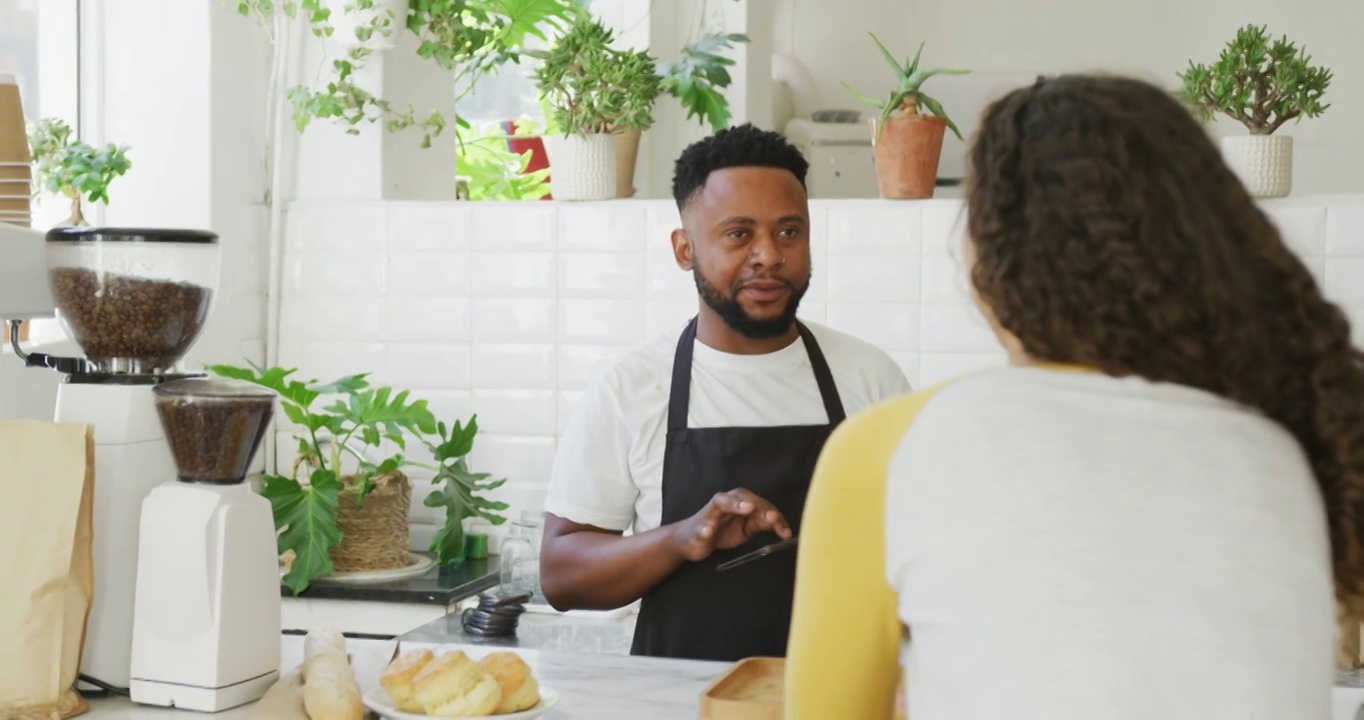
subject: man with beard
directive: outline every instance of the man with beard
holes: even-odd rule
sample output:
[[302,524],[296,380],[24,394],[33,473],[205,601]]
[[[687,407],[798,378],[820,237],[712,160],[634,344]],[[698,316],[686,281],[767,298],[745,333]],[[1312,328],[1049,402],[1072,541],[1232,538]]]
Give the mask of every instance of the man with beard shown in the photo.
[[722,131],[687,148],[676,162],[673,191],[683,223],[670,237],[678,267],[693,274],[698,291],[698,313],[679,333],[632,352],[593,379],[561,437],[548,491],[540,579],[545,597],[559,610],[619,608],[642,598],[631,654],[729,661],[751,656],[784,656],[791,615],[797,553],[787,550],[721,573],[718,565],[772,542],[797,535],[805,499],[818,456],[829,434],[848,414],[911,389],[903,373],[885,352],[851,336],[795,317],[811,278],[809,209],[805,183],[808,161],[780,135],[746,125]]

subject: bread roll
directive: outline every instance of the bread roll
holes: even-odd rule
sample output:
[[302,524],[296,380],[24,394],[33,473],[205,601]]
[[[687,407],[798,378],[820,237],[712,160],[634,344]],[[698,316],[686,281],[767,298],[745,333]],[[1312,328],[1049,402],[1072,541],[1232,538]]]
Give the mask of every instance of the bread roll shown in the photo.
[[487,674],[462,651],[451,651],[428,663],[412,680],[413,698],[420,703],[428,715],[447,717],[475,717],[492,715],[501,700],[501,691],[497,681]]
[[479,665],[496,680],[501,690],[501,700],[495,711],[497,715],[524,711],[533,707],[540,702],[538,683],[529,666],[515,652],[501,651],[489,654],[480,660]]
[[429,649],[421,648],[403,653],[389,664],[380,676],[380,683],[398,708],[405,712],[418,714],[423,713],[423,707],[413,698],[413,679],[423,668],[433,660],[433,655]]
[[305,640],[305,658],[302,671],[304,704],[311,720],[363,720],[364,708],[357,683],[349,664],[344,637],[336,630],[311,631]]

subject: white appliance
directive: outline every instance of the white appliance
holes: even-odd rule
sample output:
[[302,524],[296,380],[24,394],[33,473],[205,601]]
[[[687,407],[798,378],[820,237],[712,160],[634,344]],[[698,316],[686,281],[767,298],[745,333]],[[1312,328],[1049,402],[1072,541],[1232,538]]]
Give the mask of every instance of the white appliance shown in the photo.
[[877,198],[879,193],[869,130],[866,122],[816,122],[810,119],[796,118],[786,124],[784,133],[789,141],[801,151],[810,165],[807,177],[807,190],[810,198],[828,199]]
[[135,613],[133,622],[130,696],[134,702],[206,712],[224,711],[259,699],[278,678],[281,647],[281,592],[271,503],[251,490],[245,476],[273,415],[274,393],[249,383],[201,378],[173,381],[155,387],[156,407],[177,465],[176,478],[157,486],[142,504]]
[[822,107],[818,87],[805,65],[791,53],[775,53],[772,58],[774,124],[802,153],[810,164],[807,182],[808,197],[819,199],[879,198],[869,127],[862,112],[855,110],[831,110]]
[[[134,622],[140,548],[165,544],[177,547],[196,544],[205,549],[193,571],[181,566],[178,583],[161,585],[159,591],[177,593],[200,577],[207,578],[206,595],[180,598],[217,618],[222,609],[239,605],[264,609],[258,617],[218,632],[257,639],[278,665],[280,589],[272,523],[265,532],[270,548],[268,571],[272,573],[268,599],[253,597],[264,592],[258,583],[219,584],[214,580],[235,575],[220,569],[261,560],[238,560],[238,547],[251,558],[259,558],[254,526],[200,515],[207,524],[197,528],[186,523],[195,501],[181,511],[159,504],[145,518],[143,501],[159,486],[178,476],[152,396],[155,387],[192,376],[180,373],[179,362],[195,341],[209,315],[219,278],[220,253],[217,235],[203,231],[118,228],[58,228],[45,234],[0,224],[0,316],[10,321],[56,316],[85,357],[63,357],[23,351],[15,332],[11,344],[15,358],[27,367],[54,370],[65,376],[57,392],[55,420],[93,424],[95,437],[95,491],[93,515],[94,591],[80,668],[80,687],[131,689],[134,637],[143,631]],[[189,665],[214,652],[188,641],[192,626],[181,627],[174,652],[157,662]],[[233,665],[209,658],[203,662],[230,672]],[[253,680],[255,676],[233,678],[232,684]],[[139,595],[150,598],[153,591],[149,585]]]

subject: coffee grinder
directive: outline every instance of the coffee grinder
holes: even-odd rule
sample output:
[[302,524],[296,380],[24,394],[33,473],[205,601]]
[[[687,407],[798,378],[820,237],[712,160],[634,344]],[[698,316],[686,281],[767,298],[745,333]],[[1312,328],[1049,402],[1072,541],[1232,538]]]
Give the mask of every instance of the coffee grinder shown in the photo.
[[175,478],[156,487],[142,504],[132,645],[130,698],[135,702],[215,713],[259,699],[278,678],[281,649],[281,610],[279,569],[271,504],[247,485],[246,474],[271,421],[276,394],[255,384],[227,379],[189,378],[154,386],[156,408],[177,469]]
[[[27,366],[52,369],[66,375],[57,392],[55,421],[91,424],[95,433],[94,592],[80,668],[82,685],[118,691],[131,689],[135,592],[140,600],[160,590],[178,597],[198,619],[237,603],[266,607],[257,621],[268,627],[273,640],[260,639],[278,665],[279,591],[273,524],[265,531],[272,550],[267,560],[254,550],[241,558],[235,549],[255,546],[255,538],[222,536],[221,532],[253,532],[249,523],[226,522],[203,509],[212,493],[182,493],[188,506],[176,512],[199,517],[211,525],[194,527],[168,510],[163,492],[143,516],[143,503],[157,486],[180,476],[168,448],[153,391],[162,385],[205,375],[183,373],[179,362],[198,338],[211,310],[220,272],[220,248],[216,233],[194,230],[79,227],[54,229],[43,237],[43,253],[35,253],[32,235],[17,236],[0,245],[0,264],[8,274],[46,280],[41,290],[29,287],[22,297],[0,299],[24,308],[0,306],[0,318],[23,319],[14,309],[29,310],[28,318],[41,316],[41,308],[28,309],[39,294],[48,299],[68,336],[80,347],[84,357],[60,357],[23,351],[14,332],[10,345]],[[177,566],[182,574],[169,586],[138,588],[139,565],[151,567],[153,560],[138,561],[142,533],[167,546],[204,545],[203,536],[216,537],[213,553],[199,556],[193,568]],[[235,592],[263,592],[257,585],[217,585],[214,580],[239,574],[220,569],[224,564],[267,562],[273,577],[268,600],[237,598]],[[187,643],[201,628],[190,623],[183,628],[178,642]],[[161,523],[171,523],[181,535],[168,542]],[[190,586],[198,588],[196,597],[183,595]],[[165,575],[148,569],[148,575],[161,579]]]

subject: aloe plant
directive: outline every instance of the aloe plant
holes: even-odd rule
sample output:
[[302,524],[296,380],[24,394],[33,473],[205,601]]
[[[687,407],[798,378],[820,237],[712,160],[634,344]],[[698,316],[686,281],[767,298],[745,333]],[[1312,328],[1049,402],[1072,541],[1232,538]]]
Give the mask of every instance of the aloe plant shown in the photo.
[[934,76],[943,74],[960,75],[967,74],[972,71],[935,66],[931,67],[919,67],[924,44],[922,43],[913,58],[901,64],[873,33],[868,33],[885,59],[894,71],[898,82],[896,89],[891,91],[887,100],[883,101],[875,99],[861,93],[846,83],[843,84],[855,97],[881,111],[878,133],[882,131],[887,121],[897,109],[906,115],[916,115],[923,109],[945,120],[947,125],[959,139],[964,139],[954,122],[948,117],[939,101],[922,92],[921,87],[925,81]]

